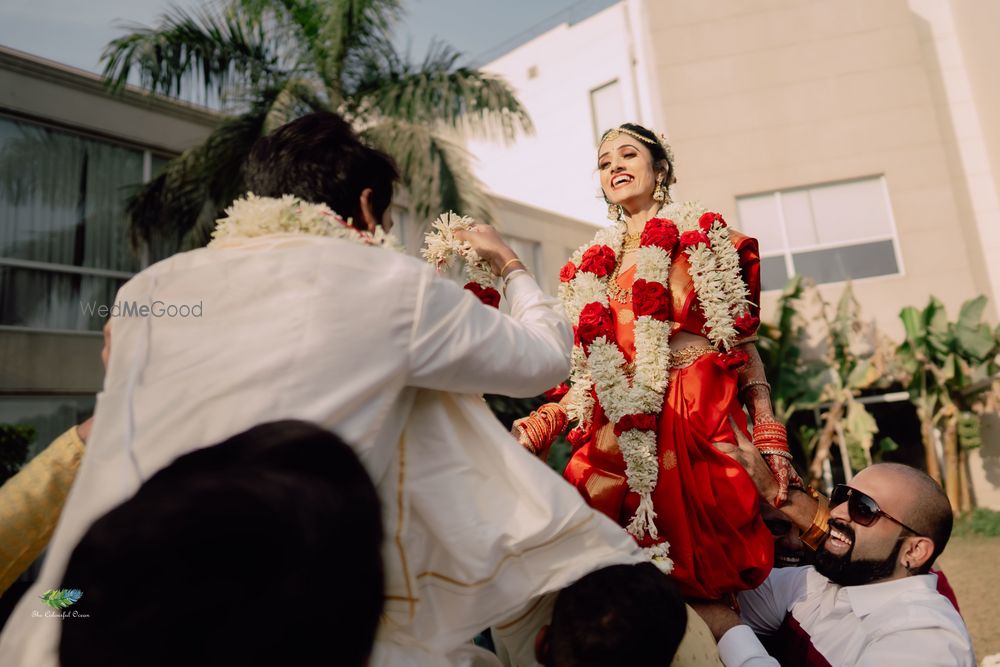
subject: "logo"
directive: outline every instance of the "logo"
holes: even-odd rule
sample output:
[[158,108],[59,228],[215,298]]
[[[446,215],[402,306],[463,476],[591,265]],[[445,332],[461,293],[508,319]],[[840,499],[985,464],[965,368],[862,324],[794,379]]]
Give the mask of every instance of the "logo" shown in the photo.
[[50,590],[39,597],[47,605],[55,609],[64,609],[71,606],[80,600],[84,593],[78,589],[63,589],[59,590]]

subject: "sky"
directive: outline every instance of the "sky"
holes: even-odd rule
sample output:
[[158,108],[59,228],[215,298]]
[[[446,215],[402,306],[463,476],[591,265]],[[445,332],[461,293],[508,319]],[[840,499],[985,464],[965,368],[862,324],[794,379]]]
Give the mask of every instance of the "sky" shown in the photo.
[[[397,46],[416,60],[421,60],[432,40],[441,38],[463,53],[473,64],[481,64],[497,57],[517,44],[563,22],[576,20],[612,4],[616,0],[404,0],[406,14],[396,33]],[[123,33],[121,23],[154,24],[157,17],[174,4],[189,8],[208,3],[162,0],[0,0],[0,44],[92,72],[100,72],[100,56],[105,44]]]

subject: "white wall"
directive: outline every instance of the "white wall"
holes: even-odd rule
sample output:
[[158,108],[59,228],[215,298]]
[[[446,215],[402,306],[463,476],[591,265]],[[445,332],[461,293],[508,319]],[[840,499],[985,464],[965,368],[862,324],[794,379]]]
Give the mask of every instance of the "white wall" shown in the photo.
[[612,123],[634,121],[642,123],[656,103],[648,87],[638,83],[635,70],[642,71],[644,47],[641,35],[632,30],[639,14],[634,2],[621,2],[573,25],[563,24],[486,65],[482,69],[502,75],[513,87],[535,124],[535,135],[517,140],[512,147],[471,140],[467,146],[477,162],[477,174],[491,191],[503,197],[521,201],[594,224],[606,224],[607,207],[601,198],[596,168],[596,148],[590,98],[590,91],[617,78],[622,96],[622,115]]

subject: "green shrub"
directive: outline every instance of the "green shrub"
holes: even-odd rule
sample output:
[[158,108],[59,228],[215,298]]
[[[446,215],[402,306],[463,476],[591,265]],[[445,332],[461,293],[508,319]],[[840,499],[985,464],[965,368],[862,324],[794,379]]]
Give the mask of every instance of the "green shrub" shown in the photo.
[[15,474],[26,461],[30,445],[34,440],[36,435],[34,427],[12,424],[0,424],[0,485]]

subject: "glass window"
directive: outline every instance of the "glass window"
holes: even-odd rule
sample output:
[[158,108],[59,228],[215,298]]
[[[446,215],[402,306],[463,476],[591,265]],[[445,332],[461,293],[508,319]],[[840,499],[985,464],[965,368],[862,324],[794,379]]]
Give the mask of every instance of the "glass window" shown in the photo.
[[[0,325],[77,330],[100,329],[87,317],[81,317],[81,306],[90,300],[110,304],[118,287],[139,268],[139,258],[129,248],[125,207],[130,194],[143,182],[144,151],[0,116]],[[166,159],[152,155],[152,168],[161,169]],[[175,245],[157,250],[158,256],[176,249]]]
[[595,146],[599,141],[603,132],[626,121],[623,95],[619,81],[614,80],[591,91],[590,96],[591,100],[592,121],[594,126],[595,140]]
[[792,273],[810,277],[819,284],[898,274],[901,270],[897,257],[897,240],[884,177],[868,178],[746,196],[737,198],[737,209],[742,230],[759,240],[762,259],[762,286],[764,290],[781,289]]
[[503,237],[505,241],[520,259],[530,273],[535,276],[542,276],[540,244],[537,242],[504,235]]
[[810,276],[820,283],[836,282],[899,273],[892,239],[877,242],[839,247],[792,254],[797,273]]

